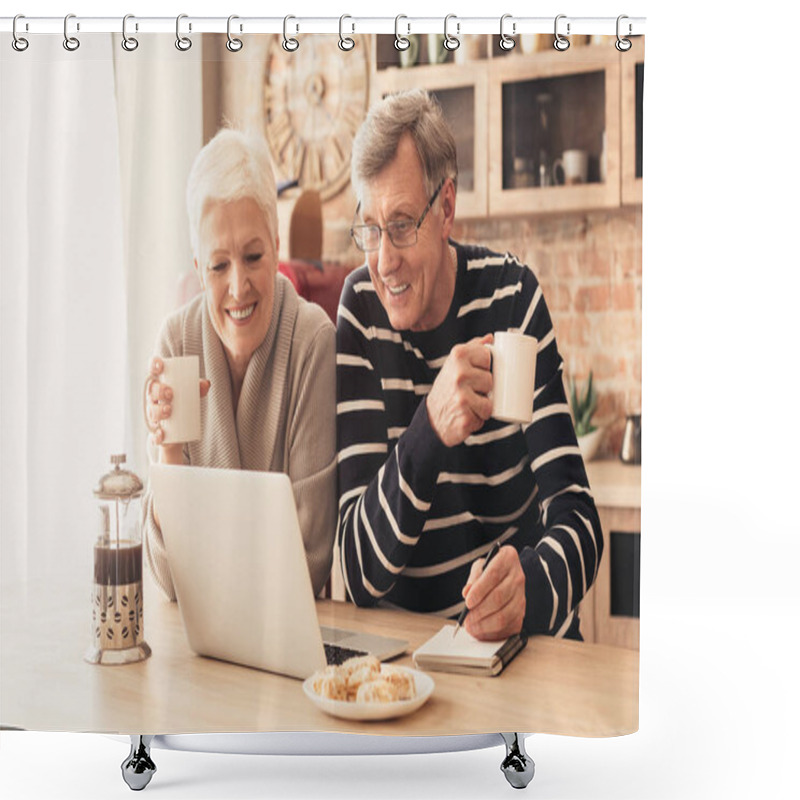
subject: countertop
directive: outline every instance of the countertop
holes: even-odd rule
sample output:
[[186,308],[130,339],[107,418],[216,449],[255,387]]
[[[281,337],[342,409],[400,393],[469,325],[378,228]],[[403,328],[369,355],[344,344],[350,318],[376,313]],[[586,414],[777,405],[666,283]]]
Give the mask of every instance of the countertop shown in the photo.
[[641,465],[633,465],[625,464],[617,459],[590,461],[586,465],[587,475],[597,507],[616,508],[641,508]]

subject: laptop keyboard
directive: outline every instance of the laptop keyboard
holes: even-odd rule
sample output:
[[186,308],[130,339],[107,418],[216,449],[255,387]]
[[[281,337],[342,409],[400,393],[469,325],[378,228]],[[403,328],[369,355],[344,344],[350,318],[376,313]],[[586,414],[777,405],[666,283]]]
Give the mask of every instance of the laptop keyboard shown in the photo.
[[365,651],[356,650],[331,644],[324,643],[325,654],[327,663],[329,665],[337,666],[340,665],[350,658],[367,655]]

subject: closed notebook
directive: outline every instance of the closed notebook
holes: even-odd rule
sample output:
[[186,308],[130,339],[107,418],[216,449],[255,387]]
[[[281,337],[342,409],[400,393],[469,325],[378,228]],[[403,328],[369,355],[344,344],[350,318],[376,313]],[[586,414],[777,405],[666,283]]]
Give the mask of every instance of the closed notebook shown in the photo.
[[454,625],[445,625],[441,630],[413,653],[413,659],[417,668],[439,671],[473,675],[494,676],[500,674],[508,663],[524,648],[528,638],[523,634],[514,635],[504,640],[487,642],[476,639],[462,628],[454,635]]

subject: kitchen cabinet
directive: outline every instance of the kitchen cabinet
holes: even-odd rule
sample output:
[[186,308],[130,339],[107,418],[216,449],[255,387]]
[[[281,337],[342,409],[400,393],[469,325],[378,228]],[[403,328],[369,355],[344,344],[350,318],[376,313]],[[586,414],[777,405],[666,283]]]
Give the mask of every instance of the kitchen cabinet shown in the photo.
[[[489,115],[492,122],[489,131],[489,215],[559,212],[620,206],[620,54],[611,46],[572,47],[568,53],[553,51],[533,54],[529,57],[494,59],[489,64]],[[581,151],[587,158],[585,175],[569,186],[569,177],[554,168],[556,160],[563,157],[565,151]]]
[[481,61],[464,64],[448,63],[432,65],[421,65],[407,68],[391,67],[378,71],[374,85],[374,101],[389,94],[422,86],[437,98],[455,139],[459,171],[457,199],[457,212],[459,217],[486,217],[488,210],[487,149],[486,145],[488,128],[486,114],[488,77]]
[[642,203],[643,189],[642,164],[643,126],[644,39],[642,37],[633,37],[631,49],[621,57],[621,77],[622,109],[626,109],[630,112],[621,114],[622,155],[622,203],[626,205]]
[[587,474],[597,507],[604,536],[605,548],[595,583],[580,604],[581,631],[585,641],[635,649],[639,648],[639,558],[641,534],[641,467],[614,460],[587,462]]
[[[433,65],[421,38],[418,63],[402,68],[391,37],[373,37],[374,68],[371,95],[373,101],[393,92],[422,86],[437,96],[456,136],[460,171],[458,218],[504,217],[514,215],[584,211],[641,203],[642,191],[641,164],[641,82],[643,74],[644,44],[642,37],[632,37],[632,50],[619,54],[609,36],[600,44],[571,47],[565,54],[552,49],[526,54],[515,51],[501,57],[480,57],[457,64],[449,52],[444,63]],[[567,151],[583,151],[586,159],[585,181],[571,178],[553,164]],[[493,56],[496,48],[489,47],[483,55]]]

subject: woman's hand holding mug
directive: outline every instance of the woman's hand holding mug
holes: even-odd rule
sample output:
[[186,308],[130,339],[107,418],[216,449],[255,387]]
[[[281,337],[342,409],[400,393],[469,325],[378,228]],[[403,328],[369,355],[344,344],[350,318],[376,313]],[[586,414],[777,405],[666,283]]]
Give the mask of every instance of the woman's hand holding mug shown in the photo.
[[[200,399],[208,394],[211,381],[199,379],[199,360],[197,356],[163,359],[156,357],[151,360],[150,371],[145,384],[145,417],[152,442],[160,447],[160,462],[182,464],[182,446],[184,442],[200,439]],[[190,389],[190,385],[199,385],[198,394],[193,396]]]

